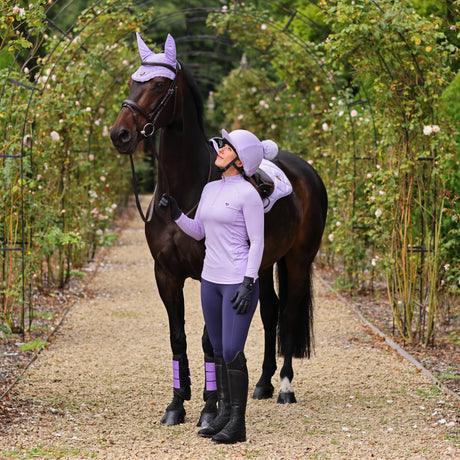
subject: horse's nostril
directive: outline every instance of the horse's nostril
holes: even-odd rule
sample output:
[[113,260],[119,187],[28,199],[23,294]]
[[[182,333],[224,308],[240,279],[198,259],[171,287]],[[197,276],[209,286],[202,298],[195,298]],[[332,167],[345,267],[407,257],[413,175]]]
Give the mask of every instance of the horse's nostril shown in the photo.
[[126,143],[130,141],[131,139],[131,135],[129,131],[130,130],[122,129],[121,128],[119,135],[119,139],[121,142]]

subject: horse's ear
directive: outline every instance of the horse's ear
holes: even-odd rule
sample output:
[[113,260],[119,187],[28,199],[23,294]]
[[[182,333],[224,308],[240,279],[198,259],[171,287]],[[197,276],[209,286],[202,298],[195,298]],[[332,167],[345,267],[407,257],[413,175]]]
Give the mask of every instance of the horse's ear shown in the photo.
[[176,62],[176,47],[174,38],[169,34],[168,35],[165,44],[164,53],[169,63],[170,62]]
[[139,33],[136,32],[138,48],[141,58],[143,62],[147,60],[147,58],[153,54],[154,54],[147,46],[143,40],[142,39]]

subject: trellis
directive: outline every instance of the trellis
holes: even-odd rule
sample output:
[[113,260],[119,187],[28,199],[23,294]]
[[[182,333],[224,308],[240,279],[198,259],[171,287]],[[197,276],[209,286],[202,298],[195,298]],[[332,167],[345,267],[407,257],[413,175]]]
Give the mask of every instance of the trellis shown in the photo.
[[[182,10],[156,18],[142,26],[143,34],[161,41],[171,28],[185,24],[185,33],[181,36],[174,36],[178,46],[178,54],[189,66],[202,87],[205,97],[218,83],[212,70],[217,66],[222,73],[226,73],[239,64],[240,59],[229,58],[231,43],[224,37],[217,37],[212,33],[204,35],[193,35],[192,24],[196,23],[203,24],[210,12],[221,11],[222,3],[217,1],[204,1],[201,8],[192,8],[187,0]],[[27,223],[24,222],[24,203],[27,198],[23,192],[23,158],[32,156],[32,146],[28,147],[27,140],[29,121],[28,116],[33,94],[41,91],[37,80],[28,86],[7,76],[0,94],[1,101],[6,85],[12,85],[30,93],[22,122],[12,129],[21,132],[22,140],[19,153],[7,152],[0,155],[1,163],[3,167],[6,159],[19,162],[21,174],[20,180],[19,205],[14,206],[11,211],[17,218],[20,229],[17,239],[6,238],[6,230],[2,227],[3,232],[0,236],[0,249],[2,268],[2,284],[12,274],[20,281],[19,300],[22,305],[21,327],[24,331],[24,310],[27,304],[30,313],[33,307],[30,297],[30,280],[25,280],[25,270],[27,245],[25,234]],[[319,72],[327,74],[328,70],[316,55],[310,44],[291,32],[296,24],[300,23],[322,33],[323,27],[296,10],[288,8],[280,2],[264,1],[264,7],[274,9],[285,20],[269,24],[288,39],[299,43],[308,55],[316,64]],[[69,2],[55,1],[47,9],[48,19],[45,33],[56,34],[60,37],[59,43],[65,40],[75,41],[79,33],[75,34],[76,18],[68,30],[62,30],[56,23],[67,11],[73,0]],[[363,155],[356,144],[354,119],[350,117],[352,129],[352,142],[355,180],[353,191],[353,216],[363,206],[357,193],[360,183],[359,171],[363,168],[362,164],[375,164],[376,159],[372,156]],[[362,85],[355,81],[357,99],[346,104],[346,109],[350,113],[356,105],[367,106],[373,123],[373,109],[372,104]],[[140,11],[157,2],[148,0],[135,3],[136,8]],[[392,78],[392,64],[382,55],[381,60],[390,78]],[[421,244],[410,248],[411,251],[423,254],[431,250]],[[423,86],[423,75],[414,57],[415,70],[419,78],[418,85]],[[7,257],[15,258],[14,269],[7,274]],[[257,50],[249,42],[245,47],[264,54],[270,49]],[[310,5],[322,10],[320,2],[309,0]],[[270,22],[267,17],[261,15],[255,19],[265,23]],[[233,12],[238,14],[240,6],[238,1],[233,4]],[[358,225],[353,229],[359,232],[367,230],[364,226]],[[433,163],[435,158],[420,158],[420,161]],[[205,43],[214,42],[214,49],[206,49]],[[93,5],[95,9],[103,3],[97,0]],[[378,2],[373,1],[374,6],[383,12]],[[374,143],[379,138],[374,128]],[[99,13],[95,12],[93,21],[97,21]],[[338,88],[332,79],[332,87]],[[35,56],[29,55],[26,60],[31,59]],[[437,191],[433,190],[435,200]],[[137,62],[136,56],[132,62]]]

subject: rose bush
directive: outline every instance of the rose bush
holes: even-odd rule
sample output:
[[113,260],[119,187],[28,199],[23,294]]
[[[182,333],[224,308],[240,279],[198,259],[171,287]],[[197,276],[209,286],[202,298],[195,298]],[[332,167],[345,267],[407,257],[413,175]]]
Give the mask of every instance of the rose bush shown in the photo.
[[118,207],[126,198],[130,176],[126,168],[127,163],[114,153],[108,134],[125,92],[131,70],[130,62],[137,57],[132,48],[133,40],[129,40],[129,45],[124,44],[125,37],[133,34],[150,10],[134,15],[127,5],[112,1],[101,3],[81,15],[68,35],[46,25],[43,2],[35,0],[26,9],[8,4],[2,8],[7,12],[0,22],[0,28],[11,36],[1,44],[16,56],[16,64],[1,72],[2,90],[0,100],[0,180],[2,184],[0,206],[1,219],[0,228],[2,276],[0,321],[11,331],[24,330],[24,305],[32,305],[30,298],[37,289],[46,292],[65,285],[71,274],[93,257],[97,247],[112,242],[113,236],[109,231]]
[[[408,4],[382,0],[378,2],[354,1],[320,2],[322,23],[329,26],[327,39],[313,42],[308,34],[289,35],[292,28],[298,32],[302,26],[294,9],[285,9],[290,27],[285,27],[286,17],[276,17],[274,10],[262,12],[250,4],[235,1],[226,11],[209,16],[209,23],[219,33],[226,33],[245,50],[252,65],[235,70],[214,94],[216,119],[232,127],[244,126],[261,136],[276,139],[282,147],[302,155],[316,167],[328,188],[330,206],[321,259],[331,264],[338,263],[343,267],[342,286],[352,289],[369,288],[378,274],[385,274],[395,324],[405,341],[427,344],[434,335],[441,284],[443,265],[458,263],[458,252],[445,250],[455,246],[456,232],[443,232],[447,221],[456,218],[446,213],[446,197],[443,193],[458,175],[459,169],[455,156],[455,123],[444,114],[441,96],[453,79],[452,67],[460,52],[445,36],[456,25],[443,23],[438,16],[422,17]],[[456,277],[449,288],[454,292],[459,281]]]

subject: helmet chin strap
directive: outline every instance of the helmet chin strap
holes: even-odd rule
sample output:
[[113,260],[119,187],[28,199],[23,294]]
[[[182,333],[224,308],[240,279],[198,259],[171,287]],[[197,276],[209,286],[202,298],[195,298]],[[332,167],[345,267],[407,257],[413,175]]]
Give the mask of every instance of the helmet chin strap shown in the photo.
[[225,167],[219,169],[220,172],[223,173],[233,166],[243,175],[244,175],[244,170],[243,168],[236,165],[236,162],[239,158],[237,155],[233,160],[228,163]]

